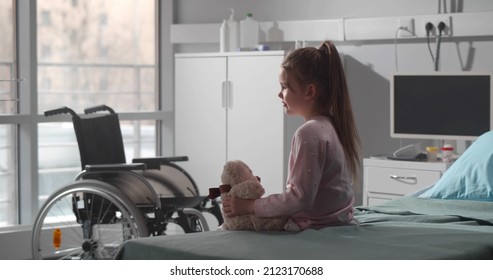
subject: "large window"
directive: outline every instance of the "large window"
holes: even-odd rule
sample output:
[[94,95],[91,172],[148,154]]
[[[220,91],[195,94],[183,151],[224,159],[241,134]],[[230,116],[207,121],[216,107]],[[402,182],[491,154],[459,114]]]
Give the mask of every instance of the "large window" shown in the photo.
[[[103,104],[111,107],[118,113],[155,111],[157,107],[156,80],[155,0],[90,0],[78,1],[56,0],[37,0],[38,103],[39,112],[66,106],[81,114],[85,108]],[[39,124],[38,136],[39,140],[39,203],[43,203],[47,196],[61,186],[72,181],[81,169],[76,139],[71,123],[50,123]],[[155,155],[155,141],[156,121],[122,121],[121,126],[125,144],[127,159],[143,155]]]
[[[70,116],[47,118],[42,115],[44,111],[66,106],[81,114],[85,108],[103,104],[111,107],[119,114],[127,161],[135,157],[150,157],[159,153],[158,132],[167,115],[159,113],[156,36],[159,22],[156,18],[159,0],[45,0],[29,1],[1,0],[0,5],[0,84],[0,226],[19,224],[26,212],[31,213],[25,220],[34,219],[34,215],[49,195],[62,186],[73,181],[81,169],[79,152]],[[19,68],[22,73],[34,74],[30,77],[19,78]],[[18,60],[32,55],[17,67]],[[23,34],[20,41],[15,39],[19,31]],[[26,45],[22,38],[32,40]],[[37,20],[31,20],[33,12]],[[27,67],[36,71],[24,71]],[[23,82],[24,88],[18,89]],[[16,3],[23,7],[16,8]],[[17,47],[14,42],[21,42]]]

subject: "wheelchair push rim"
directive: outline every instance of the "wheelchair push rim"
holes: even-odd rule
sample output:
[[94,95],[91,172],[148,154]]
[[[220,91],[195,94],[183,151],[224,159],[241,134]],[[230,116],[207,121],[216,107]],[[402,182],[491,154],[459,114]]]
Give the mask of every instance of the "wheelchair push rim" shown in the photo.
[[135,205],[120,191],[115,187],[104,182],[93,180],[82,180],[71,184],[59,190],[50,196],[39,212],[33,228],[32,241],[32,247],[33,259],[113,259],[122,243],[130,239],[148,236],[146,225],[143,216]]

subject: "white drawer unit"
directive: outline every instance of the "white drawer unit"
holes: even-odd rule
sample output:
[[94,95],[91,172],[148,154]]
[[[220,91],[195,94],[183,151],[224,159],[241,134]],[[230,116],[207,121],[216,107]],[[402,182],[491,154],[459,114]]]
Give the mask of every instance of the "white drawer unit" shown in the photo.
[[425,162],[399,161],[376,159],[364,159],[363,163],[364,169],[363,200],[363,205],[370,206],[380,204],[388,200],[394,199],[405,195],[410,194],[436,183],[450,165],[449,163],[439,162]]

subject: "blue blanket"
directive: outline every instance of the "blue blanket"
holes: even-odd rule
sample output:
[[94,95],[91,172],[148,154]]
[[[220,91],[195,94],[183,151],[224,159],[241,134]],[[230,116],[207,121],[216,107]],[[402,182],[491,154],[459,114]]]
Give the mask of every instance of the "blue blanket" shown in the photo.
[[221,231],[143,238],[131,240],[124,243],[118,254],[116,259],[276,259],[325,259],[352,260],[375,259],[379,260],[398,259],[493,259],[493,202],[481,202],[429,199],[410,197],[404,197],[377,207],[357,207],[356,212],[357,225],[330,227],[318,230],[306,230],[298,233],[280,232]]

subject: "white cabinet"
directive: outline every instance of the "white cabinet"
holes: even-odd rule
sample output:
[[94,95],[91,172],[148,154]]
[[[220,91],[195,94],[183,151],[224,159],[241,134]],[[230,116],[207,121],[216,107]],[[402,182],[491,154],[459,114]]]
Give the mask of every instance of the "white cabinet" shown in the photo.
[[415,192],[436,183],[450,165],[450,163],[438,162],[423,162],[401,161],[374,159],[364,159],[363,163],[364,169],[363,200],[363,205],[371,206]]
[[175,155],[188,155],[190,161],[180,163],[193,177],[203,195],[208,193],[208,188],[219,186],[223,166],[227,160],[241,159],[251,167],[255,175],[260,176],[267,194],[283,191],[284,182],[285,140],[291,136],[286,134],[286,120],[280,100],[277,95],[280,89],[278,75],[284,55],[282,51],[266,52],[189,54],[175,54]]

